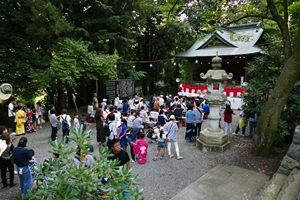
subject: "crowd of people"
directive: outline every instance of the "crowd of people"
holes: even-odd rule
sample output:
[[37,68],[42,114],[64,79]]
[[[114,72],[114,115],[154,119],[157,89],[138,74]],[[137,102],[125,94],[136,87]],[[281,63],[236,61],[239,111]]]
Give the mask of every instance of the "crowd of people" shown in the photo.
[[[176,133],[179,129],[179,123],[186,127],[185,134],[185,141],[194,143],[201,133],[202,122],[208,118],[210,109],[203,97],[191,98],[180,98],[176,96],[172,99],[172,95],[153,95],[147,100],[137,94],[127,99],[121,100],[118,94],[113,100],[102,99],[101,103],[98,102],[97,94],[95,93],[87,109],[87,115],[83,113],[79,119],[79,113],[75,113],[73,119],[68,113],[66,109],[62,109],[62,114],[56,115],[56,110],[54,105],[49,105],[49,109],[48,116],[51,127],[51,140],[56,141],[58,129],[62,129],[63,137],[64,142],[67,144],[70,133],[70,127],[79,128],[82,124],[84,133],[87,125],[92,122],[96,122],[96,138],[98,146],[107,147],[114,155],[108,159],[117,159],[120,161],[118,166],[125,165],[129,168],[131,163],[136,161],[140,164],[146,164],[148,155],[148,146],[147,137],[157,145],[156,151],[151,153],[153,156],[152,161],[163,160],[165,156],[165,149],[167,149],[167,155],[169,159],[175,157],[171,149],[174,145],[177,160],[182,160],[183,158],[180,154]],[[31,105],[24,106],[18,102],[15,106],[13,97],[8,106],[8,115],[11,121],[11,134],[8,133],[8,128],[2,127],[0,141],[5,141],[5,150],[0,153],[1,178],[4,187],[10,186],[11,187],[15,186],[14,179],[14,172],[19,175],[22,194],[26,196],[27,190],[31,189],[32,185],[32,178],[34,171],[30,170],[30,166],[35,166],[34,151],[26,149],[27,138],[23,137],[20,138],[17,148],[12,147],[13,135],[22,135],[28,132],[33,132],[42,127],[44,110],[39,101],[35,107]],[[240,122],[235,132],[232,131],[232,116],[236,113],[230,108],[227,104],[223,114],[224,120],[224,129],[226,133],[233,134],[238,133],[240,128],[244,136],[247,122],[242,111],[240,115]],[[91,155],[82,154],[78,152],[74,159],[75,166],[91,167],[94,161]],[[252,137],[257,120],[257,116],[250,119],[250,131],[249,136]],[[16,173],[14,170],[14,166],[11,162],[12,155],[16,165]],[[6,174],[8,169],[10,181],[8,185]],[[55,160],[59,155],[54,155]],[[93,147],[89,150],[93,152]]]

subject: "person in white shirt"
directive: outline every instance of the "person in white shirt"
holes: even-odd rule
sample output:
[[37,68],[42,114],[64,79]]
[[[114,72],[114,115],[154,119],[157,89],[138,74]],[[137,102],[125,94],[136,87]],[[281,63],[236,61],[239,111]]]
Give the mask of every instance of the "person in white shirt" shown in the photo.
[[115,119],[115,116],[117,115],[112,114],[110,116],[109,114],[108,123],[109,123],[110,135],[108,137],[107,146],[110,151],[111,149],[111,143],[113,139],[117,136],[117,127],[115,121],[114,123]]
[[40,102],[37,102],[36,113],[39,126],[39,128],[42,128],[42,125],[43,121],[42,123],[43,113],[43,109]]
[[109,114],[109,110],[108,110],[107,106],[105,106],[103,112],[103,118],[106,119],[108,114]]
[[127,127],[131,129],[133,128],[133,121],[136,117],[135,118],[136,112],[135,110],[131,110],[131,115],[128,117],[127,122]]
[[134,102],[130,96],[128,102],[128,103],[130,107],[130,109],[135,109]]
[[143,123],[145,123],[149,122],[149,117],[146,111],[145,112],[145,108],[146,107],[142,106],[140,112],[140,116],[142,117]]
[[79,116],[76,112],[74,115],[73,127],[75,128],[79,128],[80,127],[80,123],[78,118]]
[[119,98],[119,94],[117,94],[114,100],[114,106],[118,107],[120,103],[121,105],[122,102]]
[[93,106],[93,102],[90,102],[90,104],[88,106],[87,112],[90,117],[93,117],[93,109],[94,111]]
[[[62,110],[62,115],[60,117],[60,121],[62,128],[63,137],[65,138],[66,136],[66,143],[68,143],[68,138],[70,130],[69,127],[71,127],[71,117],[67,114],[67,110],[65,109]],[[63,121],[66,120],[68,124],[68,128],[64,129],[63,126]]]
[[105,106],[107,106],[107,102],[106,104],[107,100],[108,99],[103,98],[102,103],[101,101],[101,105],[103,112],[105,110]]
[[16,133],[15,134],[16,130],[16,124],[15,119],[14,104],[14,100],[16,100],[12,97],[10,100],[10,102],[8,106],[8,117],[9,117],[11,121],[12,133],[14,136]]
[[164,105],[164,101],[163,96],[162,94],[159,99],[159,105],[162,106]]
[[157,122],[159,114],[158,109],[152,109],[150,113],[150,119],[151,117],[153,121]]

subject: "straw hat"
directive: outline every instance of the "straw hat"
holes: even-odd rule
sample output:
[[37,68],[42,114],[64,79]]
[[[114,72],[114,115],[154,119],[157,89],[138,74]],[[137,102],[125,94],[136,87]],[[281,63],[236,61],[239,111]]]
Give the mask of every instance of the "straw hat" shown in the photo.
[[169,119],[171,120],[175,120],[175,116],[173,115],[171,115]]

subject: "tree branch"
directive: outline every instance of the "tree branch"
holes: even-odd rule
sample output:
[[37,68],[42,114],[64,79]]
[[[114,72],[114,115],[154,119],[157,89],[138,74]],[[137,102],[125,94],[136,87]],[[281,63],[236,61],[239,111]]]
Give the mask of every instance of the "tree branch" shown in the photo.
[[171,9],[169,10],[167,18],[168,20],[171,13],[171,11],[173,11],[175,7],[179,2],[179,0],[176,0],[176,1],[173,5]]
[[[281,33],[285,42],[283,43],[284,45],[284,52],[286,57],[286,61],[292,54],[292,48],[290,38],[290,34],[287,21],[285,20],[280,16],[273,0],[267,0],[267,3],[270,10],[270,12],[281,31]],[[288,12],[287,7],[284,6],[284,13]]]

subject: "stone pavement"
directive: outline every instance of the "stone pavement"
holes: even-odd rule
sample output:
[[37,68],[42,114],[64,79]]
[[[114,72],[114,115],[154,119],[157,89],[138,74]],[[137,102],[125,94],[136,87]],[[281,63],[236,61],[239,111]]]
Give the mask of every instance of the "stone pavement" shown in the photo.
[[269,179],[267,175],[249,170],[233,166],[229,166],[221,164],[215,167],[180,192],[170,200],[203,200],[201,199],[210,200],[244,200],[253,199],[260,191],[264,185]]

